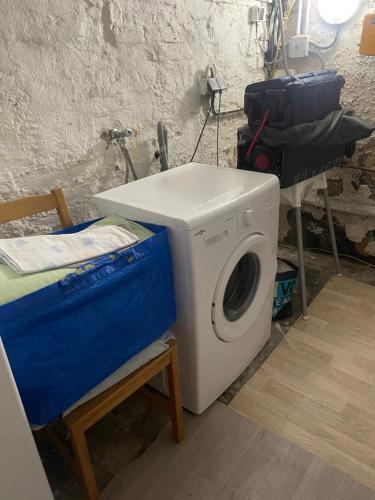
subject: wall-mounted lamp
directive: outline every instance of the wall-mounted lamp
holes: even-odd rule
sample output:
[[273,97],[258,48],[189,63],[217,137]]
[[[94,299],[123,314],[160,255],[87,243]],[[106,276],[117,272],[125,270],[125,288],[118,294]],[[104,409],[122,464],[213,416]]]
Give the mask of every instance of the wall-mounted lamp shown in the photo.
[[337,25],[342,24],[346,22],[352,17],[353,17],[361,4],[361,0],[318,0],[317,3],[318,12],[324,21],[330,24]]

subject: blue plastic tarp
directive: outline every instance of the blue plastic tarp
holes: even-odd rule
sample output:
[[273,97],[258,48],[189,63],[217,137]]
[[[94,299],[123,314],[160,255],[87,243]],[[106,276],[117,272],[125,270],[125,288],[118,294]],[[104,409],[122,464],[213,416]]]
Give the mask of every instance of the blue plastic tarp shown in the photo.
[[[174,322],[176,317],[171,259],[166,228],[158,226],[143,224],[156,234],[152,237],[132,247],[95,260],[60,281],[10,303],[0,307],[0,332],[30,424],[44,425],[60,415],[87,392],[107,377],[132,357],[160,337]],[[67,232],[74,232],[87,227],[89,223],[73,227]]]

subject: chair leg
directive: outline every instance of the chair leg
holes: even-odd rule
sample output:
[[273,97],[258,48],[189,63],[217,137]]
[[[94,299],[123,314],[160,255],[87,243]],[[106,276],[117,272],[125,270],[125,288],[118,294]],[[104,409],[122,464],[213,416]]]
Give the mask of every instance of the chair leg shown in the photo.
[[168,381],[170,399],[171,411],[172,425],[173,429],[172,433],[174,440],[178,443],[182,442],[184,438],[184,427],[182,409],[181,391],[179,375],[178,360],[177,347],[175,346],[171,349],[170,358],[170,363],[167,367]]
[[88,448],[84,429],[80,425],[75,425],[69,428],[70,438],[75,458],[80,469],[82,483],[88,500],[99,500],[99,490],[96,481]]

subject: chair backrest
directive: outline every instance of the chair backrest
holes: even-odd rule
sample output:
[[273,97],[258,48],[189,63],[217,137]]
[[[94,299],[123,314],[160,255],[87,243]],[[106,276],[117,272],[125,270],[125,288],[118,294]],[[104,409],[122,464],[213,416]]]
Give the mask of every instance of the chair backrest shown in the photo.
[[51,190],[50,194],[33,196],[21,198],[2,203],[0,203],[0,224],[6,223],[51,210],[56,209],[63,228],[70,227],[73,225],[71,217],[65,199],[63,192],[61,188],[58,188]]

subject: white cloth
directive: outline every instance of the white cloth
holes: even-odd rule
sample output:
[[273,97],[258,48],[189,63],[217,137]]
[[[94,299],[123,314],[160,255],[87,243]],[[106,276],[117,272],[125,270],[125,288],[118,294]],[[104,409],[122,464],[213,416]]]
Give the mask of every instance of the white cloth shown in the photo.
[[92,259],[131,246],[139,241],[135,235],[121,226],[90,227],[83,231],[71,234],[47,235],[0,239],[0,260],[2,260],[18,273],[23,274],[35,273],[67,266]]

